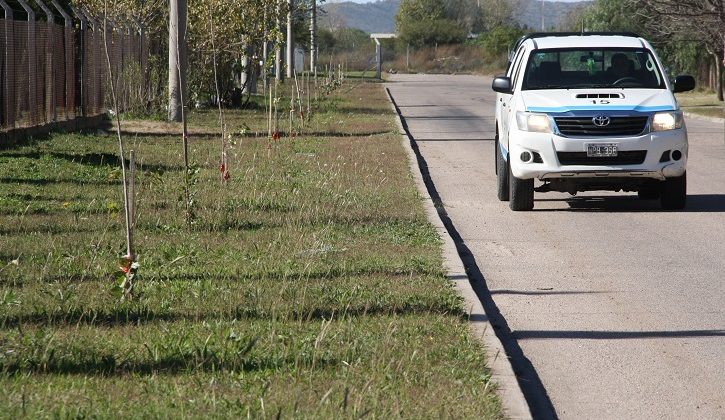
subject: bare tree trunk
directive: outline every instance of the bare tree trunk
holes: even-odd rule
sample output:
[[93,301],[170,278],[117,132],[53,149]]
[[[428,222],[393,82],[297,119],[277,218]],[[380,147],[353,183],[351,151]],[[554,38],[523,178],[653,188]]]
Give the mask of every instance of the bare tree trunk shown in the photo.
[[262,54],[262,58],[261,75],[263,79],[263,93],[266,99],[267,94],[268,82],[267,72],[268,70],[268,62],[267,64],[268,56],[268,48],[269,44],[268,35],[268,27],[267,12],[265,8],[263,23],[263,33]]
[[249,85],[249,72],[250,60],[249,49],[246,43],[247,36],[242,35],[242,53],[240,58],[241,60],[241,68],[239,76],[240,86],[239,86],[242,90],[243,95],[244,94],[248,93]]
[[257,82],[256,71],[257,64],[253,58],[254,54],[254,46],[246,43],[247,36],[245,37],[245,41],[242,47],[243,51],[241,65],[242,63],[241,78],[241,83],[242,93],[247,94],[252,94],[256,93],[256,86]]
[[293,24],[293,20],[292,13],[294,5],[294,0],[288,0],[287,27],[287,39],[286,52],[287,78],[292,78],[294,74],[295,70],[294,61],[294,51]]
[[186,86],[186,71],[188,63],[187,59],[186,36],[187,6],[187,0],[170,0],[169,27],[169,59],[168,63],[169,73],[169,90],[168,117],[169,121],[174,121],[178,122],[182,120],[182,97],[186,97],[182,91]]
[[276,18],[277,32],[277,36],[275,40],[275,78],[279,81],[283,80],[282,61],[282,52],[281,45],[282,41],[281,36],[281,0],[277,0]]
[[257,72],[259,62],[253,58],[256,56],[256,52],[255,45],[253,44],[248,46],[248,57],[250,57],[248,69],[249,89],[249,93],[253,94],[257,94],[258,70]]

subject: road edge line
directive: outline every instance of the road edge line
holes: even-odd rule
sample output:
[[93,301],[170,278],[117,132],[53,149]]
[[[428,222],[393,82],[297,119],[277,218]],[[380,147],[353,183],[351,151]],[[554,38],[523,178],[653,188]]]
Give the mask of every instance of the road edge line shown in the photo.
[[408,154],[410,171],[423,202],[427,218],[443,241],[443,250],[444,266],[448,278],[460,296],[464,299],[465,307],[469,309],[469,325],[473,336],[483,344],[486,357],[486,363],[492,374],[492,379],[498,386],[497,393],[501,401],[504,413],[510,419],[532,419],[531,410],[520,387],[512,365],[502,343],[496,335],[483,306],[472,286],[461,257],[453,240],[443,222],[439,209],[434,202],[424,180],[418,157],[411,144],[414,140],[404,122],[403,116],[388,87],[384,86],[391,107],[397,116],[396,121],[404,148]]

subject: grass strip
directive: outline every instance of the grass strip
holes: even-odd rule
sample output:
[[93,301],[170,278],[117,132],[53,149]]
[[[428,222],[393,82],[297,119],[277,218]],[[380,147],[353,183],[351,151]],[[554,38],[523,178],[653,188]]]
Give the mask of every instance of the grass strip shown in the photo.
[[679,93],[676,95],[678,103],[679,103],[683,111],[699,115],[708,117],[725,118],[725,107],[721,101],[718,101],[716,93],[697,91],[690,91],[692,92]]
[[292,416],[317,418],[388,417],[503,417],[479,344],[470,337],[465,311],[443,272],[439,238],[425,217],[392,116],[380,84],[352,81],[322,99],[304,135],[273,141],[256,135],[267,131],[263,104],[252,110],[228,111],[230,181],[219,184],[215,113],[207,109],[190,114],[192,162],[195,166],[191,191],[194,216],[191,227],[185,222],[180,145],[174,124],[152,121],[127,121],[123,126],[139,165],[137,185],[136,245],[141,265],[136,289],[140,300],[120,303],[112,290],[117,280],[117,262],[124,245],[119,163],[113,137],[104,131],[82,134],[54,134],[0,152],[0,383],[5,395],[0,401],[0,417],[169,417]]

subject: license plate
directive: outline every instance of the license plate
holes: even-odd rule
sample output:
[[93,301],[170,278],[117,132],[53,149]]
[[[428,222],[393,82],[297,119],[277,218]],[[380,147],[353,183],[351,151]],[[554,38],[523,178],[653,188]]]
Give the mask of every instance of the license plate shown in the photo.
[[616,157],[618,154],[618,145],[615,143],[605,143],[607,144],[599,143],[594,144],[586,144],[587,157]]

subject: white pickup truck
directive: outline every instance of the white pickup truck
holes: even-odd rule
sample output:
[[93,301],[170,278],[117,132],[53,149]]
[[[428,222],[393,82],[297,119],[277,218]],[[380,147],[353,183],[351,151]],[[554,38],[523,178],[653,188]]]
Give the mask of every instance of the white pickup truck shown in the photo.
[[[538,33],[526,35],[516,44],[506,74],[495,78],[491,86],[496,93],[496,172],[498,180],[498,199],[509,202],[512,211],[531,210],[534,206],[534,192],[558,191],[573,194],[585,191],[636,191],[642,199],[659,199],[664,209],[683,209],[686,203],[686,165],[688,153],[687,133],[682,114],[673,93],[694,89],[695,82],[692,76],[678,76],[672,85],[667,79],[660,61],[649,43],[633,33]],[[534,179],[542,183],[535,188]]]

